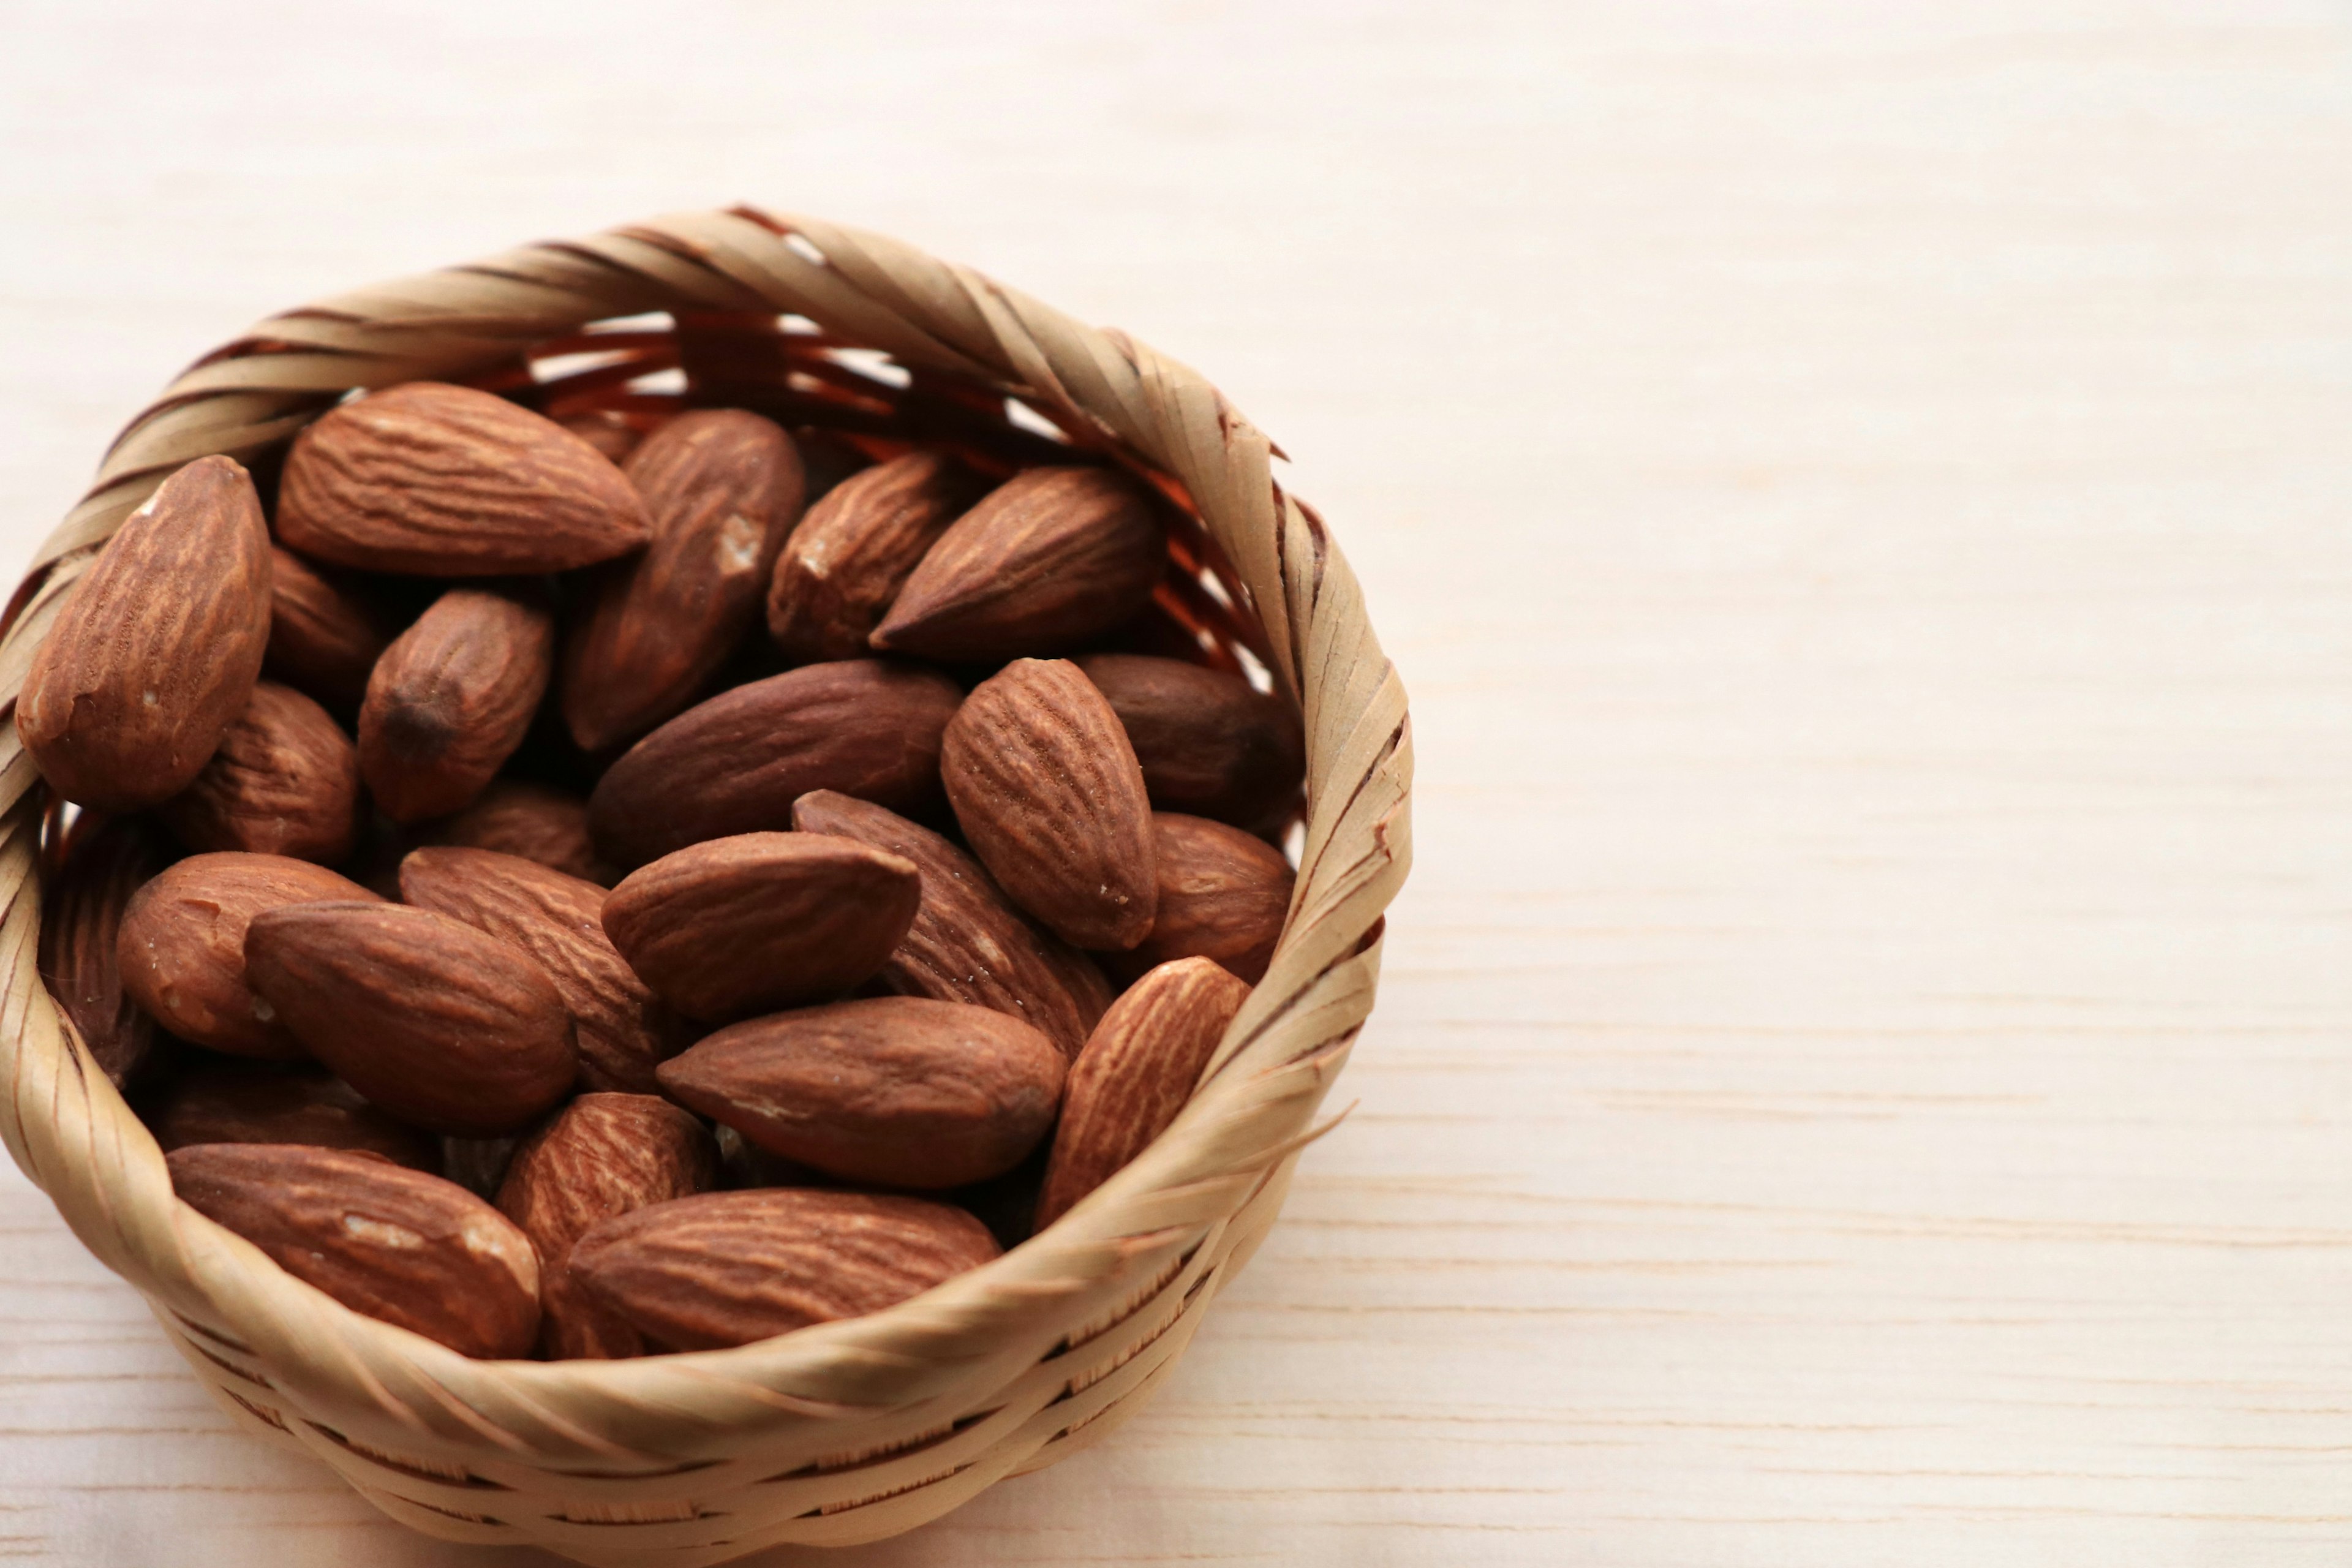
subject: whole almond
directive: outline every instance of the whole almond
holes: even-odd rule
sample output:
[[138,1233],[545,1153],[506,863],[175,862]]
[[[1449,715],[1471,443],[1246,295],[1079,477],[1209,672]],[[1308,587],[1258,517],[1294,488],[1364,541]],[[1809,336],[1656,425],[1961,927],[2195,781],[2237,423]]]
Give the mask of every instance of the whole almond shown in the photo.
[[1143,605],[1168,566],[1163,533],[1140,488],[1119,473],[1100,468],[1040,468],[1016,475],[949,527],[909,575],[870,641],[876,649],[955,660],[986,660],[1059,651],[1112,628]]
[[643,502],[616,467],[581,437],[545,418],[488,393],[443,384],[418,381],[388,388],[329,411],[299,435],[285,462],[276,521],[282,542],[315,559],[369,570],[439,576],[549,573],[582,567],[625,554],[647,543],[651,530]]
[[1229,1024],[1249,994],[1249,987],[1212,960],[1190,957],[1154,967],[1112,1005],[1070,1069],[1061,1113],[1037,1205],[1035,1226],[1041,1230],[1139,1154],[1171,1124],[1188,1100]]
[[403,901],[451,917],[529,953],[554,984],[574,1022],[583,1082],[592,1089],[656,1093],[655,1065],[684,1043],[683,1030],[608,939],[601,916],[608,897],[604,888],[515,856],[474,848],[429,847],[414,851],[402,862],[399,882]]
[[390,638],[384,613],[362,592],[336,575],[324,573],[283,546],[272,546],[270,622],[264,671],[344,713],[355,710],[362,699],[371,672]]
[[341,901],[284,907],[254,916],[246,937],[248,979],[309,1050],[372,1102],[416,1126],[457,1136],[483,1137],[519,1131],[565,1096],[578,1070],[572,1024],[560,994],[544,971],[521,950],[431,910],[377,902]]
[[1066,1058],[1036,1029],[992,1009],[908,996],[856,1000],[772,1015],[722,1028],[660,1067],[657,1076],[669,1097],[735,1130],[759,1147],[847,1181],[901,1188],[940,1189],[982,1180],[1011,1168],[1034,1147],[1053,1122]]
[[396,822],[410,823],[454,813],[470,805],[521,742],[551,677],[553,619],[546,608],[505,592],[456,587],[446,593],[385,651],[370,680],[359,720],[358,752],[361,771],[379,806]]
[[46,887],[37,957],[40,977],[100,1068],[120,1089],[141,1079],[154,1060],[157,1039],[154,1021],[133,1002],[124,986],[118,942],[122,918],[138,889],[165,868],[168,857],[152,826],[133,817],[100,822],[72,836],[61,865]]
[[266,680],[257,683],[245,710],[225,733],[218,750],[191,784],[159,808],[158,816],[185,846],[199,851],[240,851],[287,856],[325,864],[340,863],[352,853],[359,830],[361,807],[358,758],[351,739],[320,704],[290,687]]
[[773,641],[790,658],[814,660],[857,658],[907,578],[967,500],[971,482],[951,456],[919,450],[851,475],[810,509],[776,561],[766,601],[766,623]]
[[936,673],[878,660],[862,659],[814,664],[724,691],[656,729],[611,765],[591,796],[591,827],[601,854],[628,868],[706,839],[788,827],[793,800],[814,789],[833,789],[899,810],[918,810],[937,799],[941,734],[961,698],[957,686]]
[[625,470],[646,501],[653,538],[644,554],[603,567],[585,616],[567,635],[563,653],[562,715],[571,735],[583,750],[595,752],[640,735],[690,703],[753,624],[777,554],[802,511],[804,476],[792,439],[774,423],[740,409],[688,412],[673,418],[634,451]]
[[632,422],[630,416],[616,410],[601,409],[558,418],[555,423],[579,437],[615,465],[622,464],[650,432]]
[[1163,812],[1152,815],[1158,917],[1147,940],[1115,963],[1131,973],[1180,958],[1198,956],[1213,959],[1251,985],[1262,979],[1288,914],[1296,874],[1280,853],[1250,833],[1201,817]]
[[1118,718],[1097,689],[1068,660],[1018,659],[975,689],[946,726],[940,766],[949,801],[974,852],[1015,904],[1076,947],[1100,950],[1132,949],[1151,928],[1155,911],[1150,810],[1141,772]]
[[68,596],[30,664],[15,713],[19,737],[50,787],[70,801],[111,811],[139,810],[171,797],[194,779],[246,704],[261,667],[269,626],[271,583],[268,530],[251,480],[236,461],[218,456],[199,458],[176,471],[113,533]]
[[298,903],[374,899],[366,889],[324,868],[283,857],[227,852],[194,855],[159,873],[132,896],[119,928],[118,952],[124,987],[139,1005],[172,1033],[194,1044],[236,1055],[292,1059],[306,1054],[284,1021],[249,985],[244,947],[250,920],[263,911]]
[[354,1310],[421,1334],[468,1356],[512,1359],[529,1354],[538,1331],[540,1268],[529,1238],[496,1209],[453,1184],[363,1152],[277,1144],[210,1143],[183,1148],[165,1156],[175,1193],[194,1209],[256,1245],[280,1267]]
[[870,1313],[902,1301],[1000,1255],[985,1226],[965,1211],[910,1197],[805,1189],[766,1189],[698,1195],[641,1208],[593,1226],[572,1250],[572,1271],[587,1294],[636,1327],[656,1347],[679,1352],[752,1343],[803,1326]]
[[190,1064],[140,1106],[141,1116],[165,1152],[203,1143],[294,1144],[373,1152],[408,1168],[438,1173],[441,1160],[440,1141],[384,1113],[332,1074],[316,1067],[279,1068],[268,1065],[217,1061]]
[[426,828],[425,837],[434,844],[484,849],[521,857],[571,876],[602,884],[611,880],[611,871],[597,858],[590,837],[587,800],[552,786],[521,780],[495,779],[469,807]]
[[854,839],[808,832],[745,834],[706,841],[656,860],[619,882],[603,907],[604,929],[637,974],[670,1005],[690,1017],[715,1023],[839,995],[875,975],[906,933],[921,898],[921,877],[913,862]]
[[1281,699],[1256,690],[1241,676],[1173,659],[1129,654],[1108,653],[1082,656],[1074,661],[1107,698],[1129,738],[1155,809],[1181,812],[1255,828],[1292,803],[1304,775],[1304,743],[1299,723]]
[[578,1099],[518,1150],[497,1196],[497,1206],[530,1237],[541,1258],[541,1351],[551,1359],[617,1359],[646,1353],[637,1330],[588,1298],[571,1279],[569,1261],[574,1242],[596,1223],[655,1204],[709,1191],[717,1182],[717,1156],[711,1136],[693,1116],[656,1096],[593,1092]]
[[921,897],[907,932],[878,971],[879,983],[894,993],[982,1005],[1023,1020],[1047,1036],[1068,1058],[1076,1055],[1111,998],[1108,984],[1092,961],[1013,909],[979,862],[942,836],[877,805],[830,791],[816,791],[794,802],[793,826],[803,833],[835,835],[865,843],[910,861],[920,874]]

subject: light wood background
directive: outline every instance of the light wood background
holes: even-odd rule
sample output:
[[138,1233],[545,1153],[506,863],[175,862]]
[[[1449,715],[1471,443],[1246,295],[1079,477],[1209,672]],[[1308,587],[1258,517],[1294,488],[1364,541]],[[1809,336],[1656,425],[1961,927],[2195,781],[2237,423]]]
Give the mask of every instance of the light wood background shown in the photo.
[[[1334,521],[1416,702],[1418,872],[1393,916],[1383,1002],[1339,1094],[1361,1108],[1307,1159],[1287,1217],[1153,1408],[1111,1444],[839,1568],[1041,1564],[2340,1564],[2352,1550],[2352,42],[2343,8],[2276,0],[2050,0],[1057,5],[84,4],[0,6],[0,525],[17,561],[71,500],[106,437],[173,369],[267,310],[357,282],[666,209],[751,197],[898,232],[1201,365],[1297,457],[1296,481]],[[12,1171],[0,1183],[0,1556],[63,1563],[480,1565],[499,1560],[404,1535],[311,1467],[231,1435],[120,1285]]]

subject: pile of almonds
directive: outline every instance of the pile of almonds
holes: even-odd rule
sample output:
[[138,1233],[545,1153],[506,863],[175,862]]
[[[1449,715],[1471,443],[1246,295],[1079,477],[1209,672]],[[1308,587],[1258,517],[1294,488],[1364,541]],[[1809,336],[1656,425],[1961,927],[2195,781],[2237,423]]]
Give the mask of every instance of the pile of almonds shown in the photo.
[[732,1345],[896,1303],[992,1257],[1076,1203],[1166,1129],[1268,959],[1288,908],[1293,873],[1273,840],[1296,815],[1304,752],[1285,703],[1216,668],[1154,598],[1171,567],[1160,498],[1112,467],[1066,466],[984,474],[951,453],[785,428],[740,408],[562,425],[486,391],[417,382],[342,403],[291,443],[269,506],[242,466],[209,456],[173,472],[98,555],[37,653],[16,711],[20,735],[56,794],[81,807],[57,826],[40,968],[75,1032],[156,1133],[181,1197],[340,1301],[476,1356],[613,1357]]

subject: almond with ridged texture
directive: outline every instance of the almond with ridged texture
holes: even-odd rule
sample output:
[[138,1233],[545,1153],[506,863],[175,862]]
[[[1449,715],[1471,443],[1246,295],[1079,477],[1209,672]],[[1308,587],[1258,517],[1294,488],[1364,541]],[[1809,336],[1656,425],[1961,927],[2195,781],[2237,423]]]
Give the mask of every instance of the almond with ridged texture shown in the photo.
[[603,884],[612,879],[610,870],[596,857],[590,836],[587,800],[552,786],[522,780],[495,779],[468,807],[431,826],[425,834],[431,843],[494,851],[521,857],[573,877]]
[[376,571],[440,576],[542,574],[595,564],[645,546],[651,535],[644,501],[613,462],[579,437],[542,416],[485,392],[437,383],[415,382],[386,388],[329,411],[298,435],[285,463],[276,518],[278,537],[287,545],[319,561]]
[[1248,832],[1204,818],[1161,811],[1152,816],[1158,918],[1147,939],[1131,952],[1118,956],[1114,964],[1132,973],[1179,958],[1198,956],[1213,959],[1252,985],[1263,977],[1287,917],[1296,875],[1281,853]]
[[168,858],[152,827],[134,817],[93,824],[72,835],[60,868],[47,882],[39,934],[37,966],[43,982],[100,1069],[119,1089],[144,1076],[156,1056],[155,1023],[136,1005],[124,986],[118,942],[122,918],[138,889],[164,868]]
[[408,1168],[439,1173],[442,1141],[388,1116],[324,1068],[215,1061],[191,1063],[138,1107],[142,1120],[165,1151],[209,1143],[291,1144],[372,1152]]
[[1280,699],[1255,689],[1241,676],[1178,660],[1135,654],[1106,653],[1083,656],[1074,661],[1111,703],[1135,751],[1153,806],[1257,828],[1294,800],[1304,775],[1304,742],[1298,721]]
[[165,1156],[174,1190],[191,1207],[252,1243],[279,1266],[354,1310],[409,1330],[471,1357],[499,1359],[529,1355],[538,1331],[539,1263],[529,1238],[494,1207],[453,1184],[363,1152],[280,1144],[211,1144],[185,1147]]
[[118,931],[118,952],[124,987],[142,1008],[170,1032],[194,1044],[238,1056],[295,1060],[307,1054],[280,1016],[249,984],[244,946],[250,920],[263,911],[296,903],[375,899],[367,889],[322,867],[285,857],[225,852],[192,856],[160,873],[133,894]]
[[68,595],[29,666],[15,712],[18,734],[49,786],[68,800],[110,811],[142,810],[176,794],[196,777],[249,699],[268,637],[271,592],[269,539],[257,498],[245,468],[226,457],[206,457],[177,469],[117,530]]
[[346,714],[361,703],[373,666],[389,641],[388,617],[364,593],[335,574],[320,570],[282,546],[273,546],[270,623],[264,671]]
[[935,658],[978,661],[1060,651],[1111,629],[1143,606],[1167,567],[1165,537],[1140,487],[1121,474],[1102,468],[1040,468],[1017,474],[950,526],[909,575],[869,641],[874,648]]
[[767,1189],[698,1195],[643,1208],[595,1226],[574,1246],[572,1272],[589,1295],[636,1327],[653,1346],[674,1351],[714,1349],[755,1342],[806,1325],[863,1315],[901,1302],[1000,1255],[985,1226],[961,1209],[910,1197],[805,1189]]
[[1151,969],[1110,1006],[1069,1071],[1062,1110],[1037,1205],[1035,1227],[1043,1229],[1131,1160],[1165,1131],[1189,1099],[1226,1028],[1249,994],[1250,987],[1212,960],[1189,957]]
[[602,569],[586,615],[567,635],[563,652],[562,717],[576,744],[593,753],[639,735],[690,703],[753,625],[777,555],[802,512],[804,477],[793,440],[774,423],[742,410],[717,409],[679,414],[635,449],[624,469],[645,500],[652,523],[652,542],[642,554]]
[[770,636],[787,657],[812,660],[849,658],[865,653],[871,635],[916,565],[953,520],[969,496],[972,481],[951,456],[918,450],[849,476],[811,509],[777,558],[765,605]]
[[284,907],[254,916],[246,936],[248,980],[310,1052],[373,1103],[418,1127],[459,1137],[487,1137],[519,1131],[569,1092],[578,1070],[572,1020],[562,996],[545,972],[524,951],[431,910],[378,902],[340,901]]
[[245,710],[225,733],[219,748],[191,785],[158,808],[158,816],[181,842],[197,851],[235,851],[287,856],[324,864],[338,864],[350,856],[360,830],[361,810],[358,757],[351,739],[320,703],[290,687],[267,680],[257,682]]
[[1150,811],[1143,778],[1118,718],[1097,689],[1067,660],[1018,659],[973,690],[945,728],[940,771],[950,802],[973,851],[1014,903],[1076,947],[1109,951],[1132,949],[1151,928],[1156,909]]
[[569,1260],[574,1243],[595,1224],[656,1204],[706,1192],[717,1183],[717,1155],[711,1136],[692,1115],[656,1096],[593,1092],[575,1100],[517,1152],[498,1193],[496,1205],[530,1237],[541,1260],[541,1352],[551,1359],[619,1359],[646,1353],[644,1339],[633,1326],[587,1297],[571,1278]]
[[446,592],[384,652],[371,678],[358,721],[360,769],[379,807],[396,822],[411,823],[455,813],[472,804],[523,740],[552,674],[553,618],[546,608],[515,594],[461,586]]

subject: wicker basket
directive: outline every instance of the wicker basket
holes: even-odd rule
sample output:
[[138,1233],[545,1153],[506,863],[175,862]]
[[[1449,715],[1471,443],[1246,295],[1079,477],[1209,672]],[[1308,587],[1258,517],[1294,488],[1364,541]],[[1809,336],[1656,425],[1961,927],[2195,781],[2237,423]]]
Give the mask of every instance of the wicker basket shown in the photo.
[[588,1563],[712,1563],[778,1543],[849,1543],[889,1536],[940,1516],[1001,1477],[1045,1466],[1108,1433],[1163,1383],[1219,1288],[1240,1269],[1272,1224],[1315,1114],[1373,1001],[1382,910],[1407,872],[1410,740],[1404,696],[1368,624],[1356,583],[1318,516],[1272,479],[1273,445],[1187,367],[896,241],[803,218],[742,209],[672,217],[576,242],[543,244],[282,313],[197,363],[131,424],[106,457],[93,489],[41,549],[0,634],[0,700],[13,705],[33,651],[95,550],[173,468],[222,451],[268,475],[291,433],[352,390],[425,377],[472,381],[560,416],[597,410],[647,422],[684,401],[742,405],[886,456],[912,439],[950,445],[995,472],[1087,448],[1156,483],[1189,521],[1171,533],[1177,571],[1160,601],[1213,662],[1255,658],[1304,712],[1309,760],[1302,872],[1280,947],[1183,1116],[1148,1152],[1034,1240],[902,1306],[734,1350],[604,1363],[482,1363],[346,1310],[173,1199],[159,1148],[66,1029],[35,973],[47,793],[11,726],[0,740],[0,932],[10,963],[0,1034],[0,1135],[91,1252],[147,1295],[167,1335],[240,1426],[322,1458],[387,1514],[435,1537],[542,1546]]

